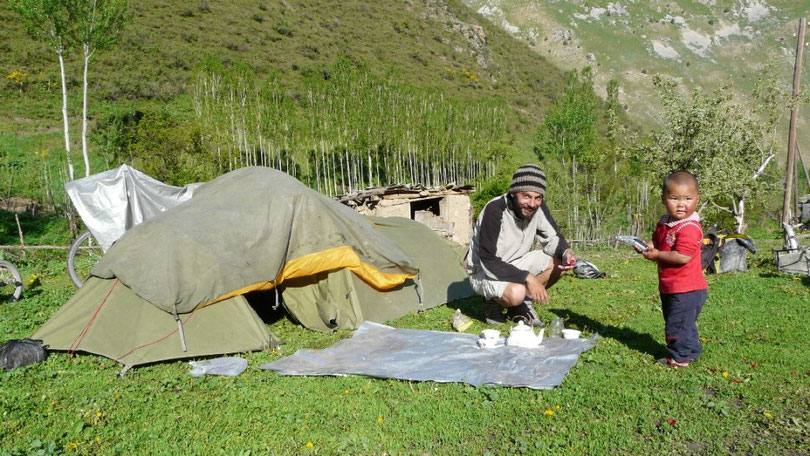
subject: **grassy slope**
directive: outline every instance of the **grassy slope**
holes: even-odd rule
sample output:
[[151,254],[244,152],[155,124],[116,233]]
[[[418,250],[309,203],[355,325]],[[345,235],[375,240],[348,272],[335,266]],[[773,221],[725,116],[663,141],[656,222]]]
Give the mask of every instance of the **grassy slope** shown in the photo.
[[[293,89],[305,70],[321,70],[343,54],[368,64],[375,73],[395,72],[413,85],[433,87],[461,97],[497,96],[507,100],[515,111],[512,124],[517,126],[536,119],[559,89],[562,80],[560,71],[500,30],[459,4],[437,5],[433,2],[291,1],[275,2],[215,2],[148,1],[131,3],[132,20],[115,49],[98,54],[91,65],[92,113],[98,114],[109,103],[169,102],[189,107],[182,99],[187,93],[194,68],[208,55],[230,62],[248,62],[258,74],[276,73]],[[59,107],[58,67],[52,51],[28,39],[17,25],[13,13],[0,6],[0,50],[0,71],[4,76],[17,68],[29,74],[30,86],[20,95],[9,80],[1,84],[0,100],[10,108],[0,114],[4,125],[0,132],[16,131],[30,136],[35,128],[59,131]],[[69,83],[73,92],[72,113],[79,113],[80,62],[74,57],[69,63]],[[477,76],[479,84],[470,84],[458,74],[465,68]],[[479,26],[486,45],[476,48],[472,26]]]
[[[587,65],[595,66],[597,85],[603,88],[609,79],[617,79],[621,88],[621,100],[628,107],[627,115],[645,127],[657,127],[656,115],[660,104],[652,84],[652,76],[659,74],[674,78],[689,88],[703,87],[712,90],[730,82],[744,93],[750,93],[756,80],[759,66],[767,61],[777,64],[786,92],[791,90],[796,43],[797,18],[810,15],[810,3],[786,0],[697,2],[685,0],[662,2],[596,2],[580,0],[561,2],[537,2],[522,0],[465,0],[472,8],[482,12],[497,25],[507,23],[520,29],[514,35],[526,41],[537,52],[564,69],[578,68]],[[798,138],[801,145],[810,139],[810,107],[803,106]],[[621,6],[622,13],[607,14],[608,4]],[[806,80],[810,65],[806,55],[803,67]],[[571,42],[563,39],[565,29],[572,31]],[[787,124],[786,118],[784,134],[779,136],[786,144]],[[586,55],[590,53],[596,57],[594,62],[587,61]],[[676,54],[666,54],[664,45]],[[661,53],[655,52],[654,43],[658,44]]]
[[[768,258],[752,259],[750,272],[710,277],[710,297],[699,324],[706,351],[698,364],[677,372],[652,363],[663,354],[662,327],[653,265],[627,250],[587,250],[581,254],[613,277],[600,280],[563,279],[552,291],[553,302],[540,310],[545,321],[559,314],[572,326],[602,335],[595,349],[584,354],[560,387],[550,391],[382,380],[353,377],[296,378],[259,370],[255,367],[303,348],[325,348],[350,333],[316,334],[281,318],[269,328],[287,342],[279,352],[246,353],[250,368],[237,378],[191,378],[183,361],[141,367],[119,380],[112,362],[100,357],[55,354],[43,363],[0,375],[0,450],[33,448],[41,440],[53,440],[59,449],[76,447],[80,453],[236,454],[248,449],[261,454],[519,454],[805,454],[810,451],[810,360],[805,341],[810,291],[808,279],[779,275]],[[42,286],[26,289],[22,302],[0,305],[0,326],[5,338],[27,336],[56,310],[72,292],[58,259],[48,260],[40,254],[35,260],[19,261],[25,280],[34,272],[42,276]],[[396,327],[447,331],[454,306],[477,319],[483,318],[478,300],[469,300],[393,321]],[[473,333],[486,327],[480,320],[474,320]],[[764,253],[770,246],[758,245]]]

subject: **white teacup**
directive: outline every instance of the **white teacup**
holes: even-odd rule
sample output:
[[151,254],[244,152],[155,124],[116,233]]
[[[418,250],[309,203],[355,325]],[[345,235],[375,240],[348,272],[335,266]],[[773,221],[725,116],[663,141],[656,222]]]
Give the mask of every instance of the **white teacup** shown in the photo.
[[500,337],[500,331],[493,329],[486,329],[481,332],[479,339],[477,341],[479,347],[484,348],[492,348],[496,346],[499,341]]
[[494,341],[489,339],[479,338],[477,341],[478,346],[481,348],[493,348],[497,345],[497,341]]
[[500,331],[499,331],[495,329],[486,329],[481,332],[480,338],[490,341],[497,342],[500,336]]

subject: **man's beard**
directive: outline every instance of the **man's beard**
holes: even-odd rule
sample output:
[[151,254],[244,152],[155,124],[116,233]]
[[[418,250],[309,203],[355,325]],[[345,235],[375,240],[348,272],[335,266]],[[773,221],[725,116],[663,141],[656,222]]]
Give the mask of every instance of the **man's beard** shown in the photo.
[[531,212],[530,212],[527,216],[525,212],[530,210],[521,208],[520,211],[521,218],[528,221],[532,219],[535,214],[537,213],[537,209]]

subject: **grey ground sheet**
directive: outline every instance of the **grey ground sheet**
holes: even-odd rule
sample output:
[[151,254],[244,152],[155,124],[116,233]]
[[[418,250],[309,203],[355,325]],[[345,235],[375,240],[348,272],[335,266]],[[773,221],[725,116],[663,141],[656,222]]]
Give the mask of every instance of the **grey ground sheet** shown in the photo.
[[471,334],[394,328],[376,323],[364,322],[351,338],[339,342],[323,350],[300,350],[290,356],[262,365],[260,369],[274,370],[283,375],[315,376],[330,375],[338,376],[355,375],[416,381],[461,382],[476,386],[490,384],[537,389],[550,389],[561,384],[564,377],[576,363],[580,353],[595,347],[598,334],[589,339],[566,340],[559,338],[547,338],[536,348],[523,348],[503,345],[493,348],[479,348],[476,342],[479,335]]

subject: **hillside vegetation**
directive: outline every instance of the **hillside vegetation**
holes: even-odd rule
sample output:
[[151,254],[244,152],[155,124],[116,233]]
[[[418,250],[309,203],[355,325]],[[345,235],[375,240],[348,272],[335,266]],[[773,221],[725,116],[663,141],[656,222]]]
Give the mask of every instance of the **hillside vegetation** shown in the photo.
[[[638,87],[613,83],[604,101],[593,96],[600,77],[599,68],[563,73],[514,35],[458,1],[356,2],[130,2],[129,21],[116,45],[93,57],[90,69],[90,171],[98,172],[126,162],[162,181],[176,185],[209,179],[240,166],[261,165],[278,167],[325,194],[334,195],[373,185],[474,183],[482,190],[474,201],[479,206],[508,187],[512,171],[523,162],[540,159],[549,176],[550,190],[547,199],[564,231],[573,239],[601,239],[618,232],[641,231],[657,217],[657,174],[668,170],[637,155],[646,138],[627,122],[620,95]],[[1,5],[0,20],[9,25],[0,31],[0,72],[5,73],[0,96],[0,162],[0,195],[30,198],[67,213],[69,206],[61,187],[67,176],[59,106],[61,92],[55,51],[25,35],[8,4]],[[67,61],[73,163],[80,162],[81,57],[74,51]],[[689,150],[712,161],[725,161],[723,147]],[[765,221],[771,206],[749,203],[750,217]],[[711,202],[726,205],[742,199],[737,195],[720,195]],[[727,224],[728,217],[711,206],[712,223]],[[772,185],[781,174],[770,169],[762,178]],[[701,130],[699,136],[711,144],[714,132]]]
[[[147,2],[129,2],[129,21],[116,45],[90,60],[90,148],[93,173],[129,162],[159,179],[176,184],[209,179],[238,165],[286,163],[282,168],[328,194],[393,181],[449,182],[468,179],[497,163],[489,150],[495,143],[516,144],[530,157],[530,136],[543,112],[563,93],[565,75],[529,49],[458,2],[403,2]],[[0,91],[0,167],[0,195],[32,198],[56,207],[66,205],[61,187],[66,178],[60,99],[59,71],[55,51],[27,36],[7,3],[0,5],[0,71],[3,75]],[[66,58],[73,162],[78,162],[81,107],[81,54],[75,48]],[[239,106],[239,115],[249,123],[260,117],[266,124],[232,127],[233,106],[227,99],[244,96],[247,89],[252,107]],[[207,77],[223,82],[220,100],[200,90]],[[432,126],[422,128],[417,120],[433,119]],[[389,120],[398,117],[405,128],[393,126]],[[221,147],[233,148],[222,159]],[[384,113],[369,108],[374,101]],[[340,110],[326,103],[343,103]]]
[[[695,1],[675,0],[664,2],[628,1],[618,2],[577,0],[561,2],[531,2],[523,0],[465,0],[466,4],[520,40],[561,68],[568,70],[590,66],[594,67],[596,85],[603,92],[611,79],[619,82],[621,100],[633,120],[649,128],[660,128],[661,102],[652,83],[656,75],[676,80],[685,88],[715,90],[730,84],[738,97],[747,97],[766,62],[777,66],[785,91],[791,89],[797,38],[798,18],[810,16],[810,3],[786,0]],[[805,105],[801,112],[798,142],[802,146],[810,142],[810,110]],[[810,63],[805,50],[803,70],[805,85],[810,75]],[[787,122],[785,118],[782,142],[787,143]],[[779,151],[784,156],[786,146]]]
[[[130,3],[131,20],[117,46],[91,60],[91,86],[94,115],[102,114],[104,103],[142,103],[146,101],[183,104],[196,68],[209,56],[220,60],[226,65],[244,62],[259,75],[278,75],[293,91],[309,71],[321,71],[343,56],[366,65],[379,75],[392,72],[411,85],[437,88],[464,98],[497,97],[506,100],[515,114],[508,115],[517,130],[538,117],[559,91],[564,79],[561,72],[521,44],[462,5],[454,2],[377,2],[345,1],[271,2],[145,1]],[[11,10],[1,8],[0,19],[4,26],[0,32],[0,69],[5,76],[18,69],[28,75],[23,91],[5,77],[1,101],[10,108],[3,112],[4,131],[28,131],[27,122],[58,119],[58,109],[51,109],[58,93],[58,68],[54,52],[25,35]],[[67,64],[70,89],[79,87],[79,58],[74,58]],[[73,102],[73,113],[79,107]]]

